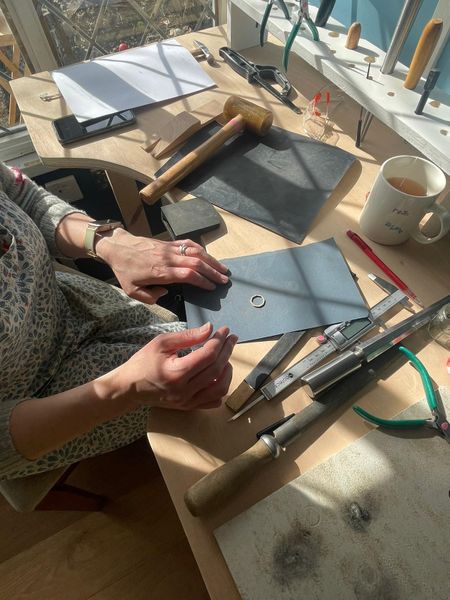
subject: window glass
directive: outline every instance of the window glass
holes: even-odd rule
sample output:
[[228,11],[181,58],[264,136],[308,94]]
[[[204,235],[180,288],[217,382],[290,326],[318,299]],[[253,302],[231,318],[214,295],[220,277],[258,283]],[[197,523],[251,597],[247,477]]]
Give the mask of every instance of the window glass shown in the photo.
[[[216,22],[213,8],[215,0],[22,0],[21,8],[14,2],[0,0],[0,137],[16,129],[20,124],[20,113],[10,89],[9,80],[29,74],[35,69],[26,64],[26,57],[34,55],[33,64],[43,50],[39,46],[46,46],[54,57],[56,65],[62,66],[114,52],[118,50],[152,43],[171,37],[213,26]],[[31,32],[35,35],[30,49],[30,39],[19,39],[27,36],[16,32]]]
[[116,51],[120,44],[132,47],[148,44],[185,33],[214,26],[214,14],[209,0],[35,0],[34,4],[56,54],[59,65],[65,65]]

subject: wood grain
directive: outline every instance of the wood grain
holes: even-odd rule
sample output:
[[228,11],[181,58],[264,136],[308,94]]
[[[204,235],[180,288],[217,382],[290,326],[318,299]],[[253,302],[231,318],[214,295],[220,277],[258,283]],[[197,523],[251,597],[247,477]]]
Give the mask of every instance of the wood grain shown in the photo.
[[71,512],[17,514],[4,503],[0,501],[0,529],[2,537],[0,575],[2,581],[0,599],[25,598],[32,600],[57,600],[64,598],[69,600],[130,598],[143,600],[152,597],[167,600],[207,600],[208,596],[178,519],[172,505],[157,465],[143,439],[133,445],[81,463],[71,478],[79,484],[109,496],[112,500],[102,513],[83,514]]
[[180,144],[201,128],[201,124],[200,120],[190,113],[185,110],[177,115],[165,126],[160,133],[160,138],[157,144],[152,151],[152,156],[158,159],[171,152]]

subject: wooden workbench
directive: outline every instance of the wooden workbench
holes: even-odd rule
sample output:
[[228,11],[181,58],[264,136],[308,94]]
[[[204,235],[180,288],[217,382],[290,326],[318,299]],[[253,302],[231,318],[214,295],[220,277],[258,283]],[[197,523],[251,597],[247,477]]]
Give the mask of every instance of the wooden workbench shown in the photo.
[[[211,597],[215,599],[231,600],[240,597],[212,534],[213,529],[367,432],[366,424],[348,410],[317,424],[258,476],[250,487],[220,510],[207,518],[198,519],[191,516],[184,505],[183,496],[187,488],[203,475],[252,445],[257,431],[290,412],[296,412],[310,401],[299,389],[282,401],[266,403],[235,422],[227,423],[231,411],[225,406],[215,410],[186,413],[155,409],[150,419],[148,437]],[[217,88],[158,108],[137,110],[137,127],[67,149],[57,144],[50,121],[68,112],[64,100],[43,102],[38,95],[57,90],[49,74],[41,74],[14,82],[14,91],[37,151],[46,165],[103,168],[147,182],[160,164],[142,150],[141,145],[164,116],[193,108],[213,97],[223,102],[232,92],[274,111],[274,125],[303,133],[303,120],[263,90],[249,85],[219,59],[215,67],[202,62],[205,69],[217,84]],[[356,149],[354,143],[359,107],[352,99],[344,95],[335,115],[334,140],[338,146],[353,153],[358,160],[334,192],[316,219],[304,244],[334,237],[358,280],[361,290],[371,306],[385,295],[367,277],[368,272],[377,272],[373,264],[344,234],[348,227],[358,232],[358,218],[366,195],[382,162],[391,155],[419,153],[387,127],[375,120],[368,132],[362,148]],[[372,244],[375,251],[415,292],[428,305],[450,292],[450,236],[437,243],[425,246],[410,241],[400,246],[389,247]],[[221,209],[222,227],[205,238],[209,252],[221,259],[292,247],[293,243]],[[358,403],[386,418],[421,398],[422,390],[418,377],[412,376],[410,368],[402,368],[375,389],[368,389]],[[323,76],[294,55],[290,61],[289,77],[297,91],[296,104],[303,106],[321,89],[329,89]],[[422,331],[412,336],[409,345],[426,365],[436,384],[446,384],[448,377],[445,367],[447,353]],[[272,345],[272,340],[237,345],[232,357],[233,371],[232,391]],[[249,59],[262,64],[280,64],[283,48],[272,37],[266,45],[243,52]],[[227,44],[223,27],[179,37],[180,42],[191,48],[193,39],[201,39],[218,58],[218,48]],[[136,210],[135,197],[121,205],[122,212],[129,214]],[[312,337],[300,351],[296,359],[316,346]],[[403,309],[395,318],[405,318],[410,314]]]

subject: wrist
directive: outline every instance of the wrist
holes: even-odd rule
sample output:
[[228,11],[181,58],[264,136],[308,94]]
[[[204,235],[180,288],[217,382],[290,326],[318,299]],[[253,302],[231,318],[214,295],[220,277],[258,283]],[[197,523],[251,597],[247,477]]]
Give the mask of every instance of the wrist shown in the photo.
[[95,237],[94,248],[96,256],[108,264],[110,265],[114,254],[117,250],[119,244],[121,245],[124,240],[131,235],[125,229],[120,227],[112,230],[96,233]]
[[135,399],[136,395],[131,388],[123,385],[121,374],[121,366],[99,377],[93,382],[96,394],[101,403],[108,403],[112,411],[117,412],[117,416],[133,411],[140,405]]

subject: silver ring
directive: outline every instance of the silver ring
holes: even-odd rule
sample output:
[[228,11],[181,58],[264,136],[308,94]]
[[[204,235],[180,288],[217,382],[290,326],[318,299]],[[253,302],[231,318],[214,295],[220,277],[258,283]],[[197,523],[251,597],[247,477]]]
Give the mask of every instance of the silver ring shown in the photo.
[[251,305],[256,308],[261,308],[265,305],[266,301],[264,297],[260,294],[256,294],[251,297],[250,300]]
[[182,256],[186,256],[186,252],[188,248],[188,246],[184,243],[179,246],[179,251]]

